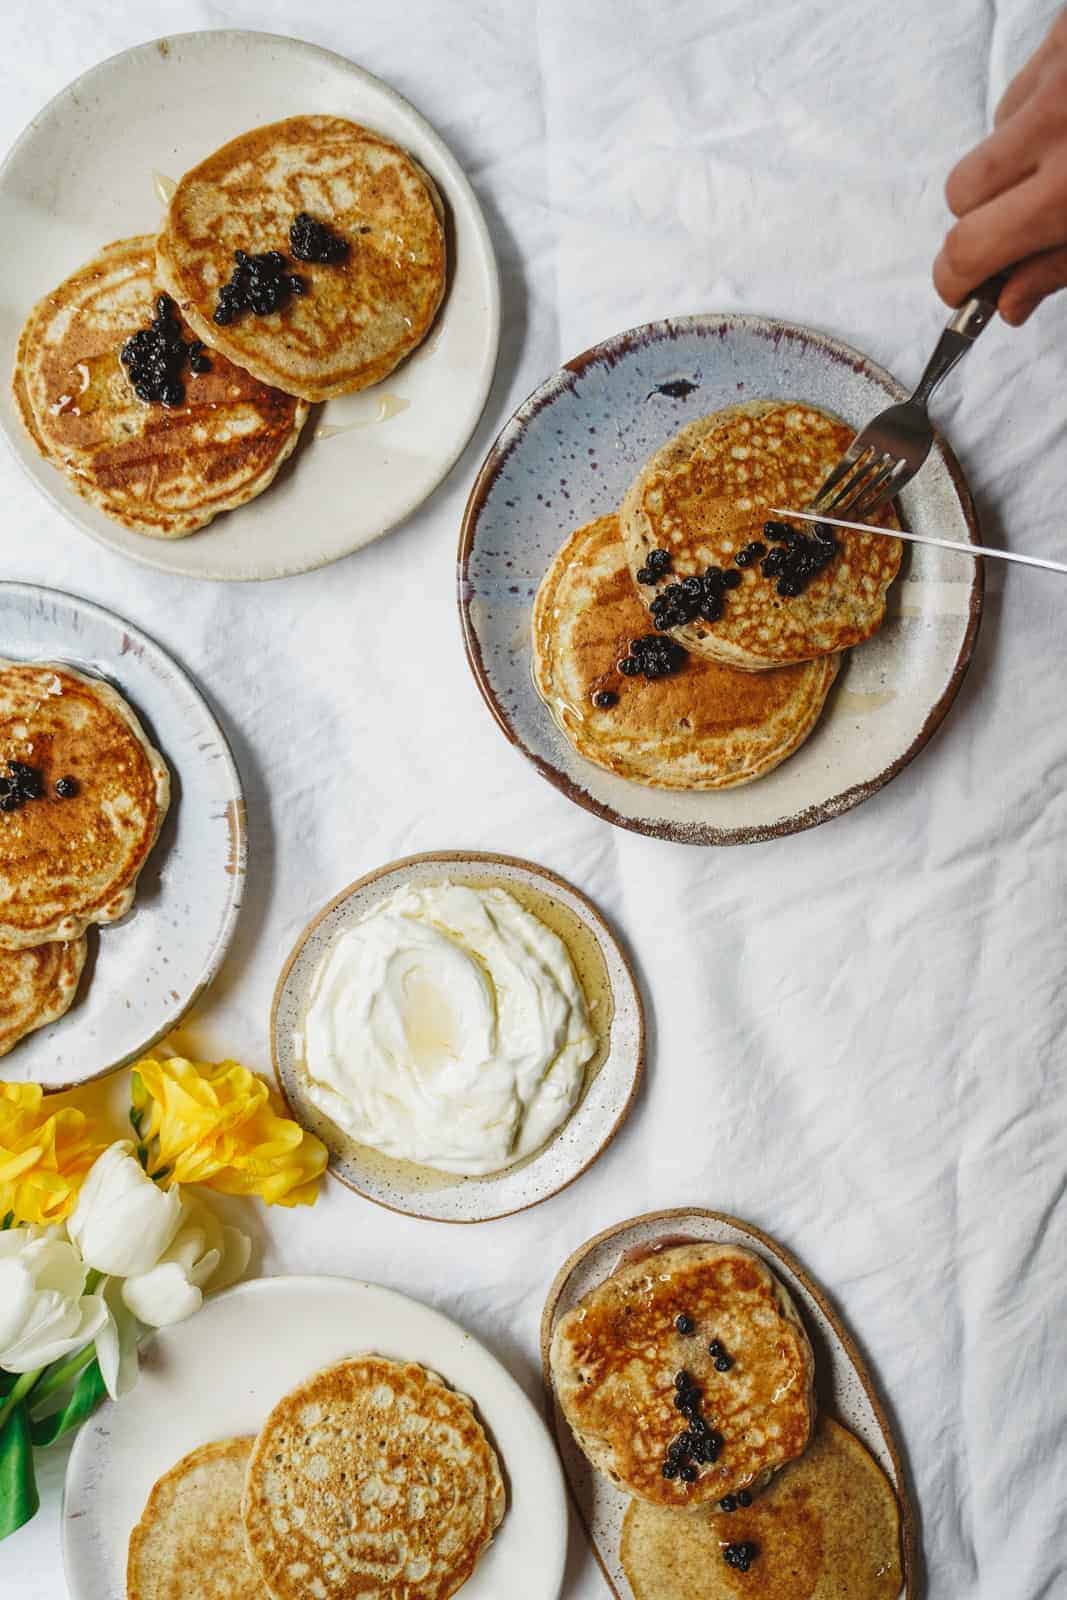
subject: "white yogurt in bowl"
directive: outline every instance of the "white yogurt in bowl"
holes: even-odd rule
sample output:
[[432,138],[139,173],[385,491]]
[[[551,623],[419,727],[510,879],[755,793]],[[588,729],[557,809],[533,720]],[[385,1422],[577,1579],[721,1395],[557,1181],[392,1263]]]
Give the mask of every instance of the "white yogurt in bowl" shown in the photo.
[[500,1171],[540,1149],[564,1123],[580,1097],[585,1068],[599,1047],[572,959],[561,939],[502,887],[465,887],[447,882],[404,885],[334,940],[315,976],[303,1032],[308,1098],[353,1139],[386,1155],[459,1175],[478,1176]]
[[580,1176],[607,1147],[633,1104],[644,1065],[642,1002],[626,954],[596,908],[574,887],[544,868],[508,856],[444,851],[395,861],[348,886],[314,917],[297,941],[278,979],[270,1024],[277,1079],[292,1115],[327,1144],[331,1173],[362,1196],[403,1213],[437,1221],[474,1222],[504,1216],[544,1200]]

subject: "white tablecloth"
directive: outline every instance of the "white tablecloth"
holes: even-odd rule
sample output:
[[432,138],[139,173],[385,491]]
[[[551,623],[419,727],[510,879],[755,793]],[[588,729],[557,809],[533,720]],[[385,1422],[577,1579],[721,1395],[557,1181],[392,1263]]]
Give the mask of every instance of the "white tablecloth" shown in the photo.
[[[538,1395],[537,1326],[545,1291],[560,1260],[595,1230],[643,1209],[694,1202],[731,1210],[777,1234],[829,1289],[873,1362],[904,1437],[935,1598],[997,1600],[1061,1593],[1066,1578],[1063,1197],[1067,1104],[1062,1079],[1067,744],[1061,579],[993,569],[976,659],[947,724],[912,767],[862,808],[815,831],[761,847],[705,852],[617,832],[570,804],[507,746],[482,704],[463,659],[454,601],[457,524],[476,463],[506,415],[559,361],[620,328],[670,313],[744,308],[809,322],[853,341],[906,380],[916,377],[944,317],[928,278],[945,222],[941,184],[952,161],[984,131],[1001,87],[1046,30],[1054,0],[674,0],[498,0],[102,5],[83,0],[9,0],[0,61],[0,144],[7,144],[46,99],[99,58],[159,33],[226,25],[301,33],[386,77],[425,111],[464,162],[490,218],[504,280],[504,335],[498,379],[477,437],[443,489],[403,529],[332,570],[269,585],[211,586],[150,573],[101,550],[68,526],[0,451],[3,575],[77,590],[140,623],[200,677],[234,741],[248,796],[253,866],[237,940],[221,978],[182,1034],[190,1049],[268,1068],[267,1005],[282,958],[311,912],[357,874],[413,850],[468,846],[530,854],[588,891],[631,940],[650,1004],[652,1049],[647,1085],[621,1138],[567,1194],[510,1220],[465,1230],[394,1217],[330,1183],[315,1210],[265,1216],[262,1271],[319,1270],[376,1279],[434,1303],[471,1328]],[[989,540],[1067,557],[1064,472],[1067,295],[1020,332],[993,327],[936,407],[968,471]],[[0,1548],[0,1595],[39,1600],[60,1596],[60,1450],[43,1467],[43,1514]],[[594,1562],[575,1531],[565,1596],[588,1600],[605,1593]]]

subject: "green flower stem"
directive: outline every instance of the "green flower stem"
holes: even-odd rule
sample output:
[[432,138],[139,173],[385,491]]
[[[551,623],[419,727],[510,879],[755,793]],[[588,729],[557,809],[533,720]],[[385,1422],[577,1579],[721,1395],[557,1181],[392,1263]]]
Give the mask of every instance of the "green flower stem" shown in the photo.
[[63,1362],[52,1366],[33,1388],[31,1399],[34,1404],[60,1389],[75,1376],[95,1355],[95,1343],[91,1342]]
[[32,1371],[21,1374],[10,1392],[0,1406],[0,1429],[2,1429],[9,1415],[33,1388],[44,1369],[37,1369]]

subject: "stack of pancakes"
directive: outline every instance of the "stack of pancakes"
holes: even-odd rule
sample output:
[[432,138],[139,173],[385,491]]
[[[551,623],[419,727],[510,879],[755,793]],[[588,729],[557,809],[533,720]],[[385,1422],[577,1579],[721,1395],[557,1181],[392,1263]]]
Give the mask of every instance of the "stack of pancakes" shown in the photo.
[[[40,451],[84,498],[124,525],[155,538],[181,538],[264,491],[294,448],[312,403],[379,382],[426,337],[442,299],[446,270],[442,202],[429,176],[398,146],[356,123],[329,116],[303,116],[263,127],[236,138],[185,175],[172,195],[159,237],[138,235],[109,245],[40,301],[27,318],[18,346],[12,388],[23,422]],[[221,288],[231,278],[238,250],[250,256],[289,251],[289,228],[303,212],[347,246],[342,260],[290,261],[304,288],[268,314],[245,312],[223,325],[214,320]],[[151,324],[161,291],[173,299],[180,330],[206,345],[205,359],[182,370],[180,405],[139,399],[120,355],[128,340]]]
[[798,1600],[897,1600],[902,1583],[898,1508],[890,1483],[859,1441],[837,1422],[815,1415],[813,1351],[790,1295],[758,1256],[738,1247],[686,1241],[629,1258],[558,1321],[551,1347],[551,1374],[557,1400],[580,1448],[595,1468],[632,1497],[622,1533],[621,1561],[636,1600],[708,1600],[744,1591]]
[[228,1439],[195,1450],[158,1481],[130,1538],[127,1571],[128,1600],[264,1600],[302,1600],[311,1594],[325,1600],[446,1600],[465,1584],[504,1516],[505,1493],[500,1464],[469,1400],[422,1366],[368,1355],[342,1362],[315,1375],[277,1403],[256,1439]]
[[133,904],[139,874],[158,836],[170,802],[170,773],[129,706],[113,688],[66,665],[0,662],[0,1056],[10,1050],[24,1035],[60,1017],[72,1004],[86,958],[86,928],[124,917]]
[[[754,402],[709,415],[687,426],[645,464],[618,512],[574,531],[555,559],[538,590],[533,619],[534,682],[561,729],[581,756],[641,784],[670,789],[718,789],[748,783],[772,770],[801,746],[818,720],[844,651],[870,637],[883,623],[887,591],[900,566],[901,541],[834,529],[838,548],[832,559],[797,594],[787,595],[762,569],[763,556],[739,555],[757,541],[770,553],[763,525],[774,505],[807,505],[852,439],[852,430],[811,405]],[[726,574],[720,616],[658,629],[650,608],[673,585],[698,585],[708,572]],[[675,670],[651,678],[621,669],[633,642],[655,631],[672,638]]]

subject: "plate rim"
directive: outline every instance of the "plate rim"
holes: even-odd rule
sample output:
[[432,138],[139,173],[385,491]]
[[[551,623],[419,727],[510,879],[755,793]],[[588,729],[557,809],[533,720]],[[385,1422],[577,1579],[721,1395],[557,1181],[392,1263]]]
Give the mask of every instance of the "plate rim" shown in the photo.
[[[826,1319],[843,1346],[871,1406],[889,1454],[897,1482],[893,1485],[901,1520],[901,1559],[904,1577],[902,1600],[919,1600],[920,1547],[909,1479],[902,1448],[869,1365],[834,1302],[796,1256],[763,1229],[733,1214],[701,1206],[681,1206],[644,1212],[616,1223],[588,1239],[570,1254],[554,1277],[547,1294],[540,1325],[542,1383],[548,1424],[555,1439],[556,1405],[550,1358],[554,1316],[567,1280],[593,1251],[619,1234],[645,1223],[669,1222],[695,1216],[732,1226],[756,1242],[772,1259],[781,1261],[800,1283]],[[606,1567],[561,1457],[561,1465],[570,1500],[613,1599],[622,1600]]]
[[[812,829],[848,812],[872,797],[910,764],[933,737],[951,709],[973,658],[984,606],[985,564],[977,556],[968,595],[967,624],[949,680],[910,745],[878,774],[774,823],[728,828],[625,816],[592,794],[557,765],[530,749],[492,688],[471,614],[469,566],[480,519],[492,488],[528,423],[564,386],[601,361],[611,365],[638,344],[659,344],[689,332],[713,333],[725,329],[796,338],[820,348],[833,360],[859,366],[895,400],[907,399],[907,392],[888,370],[850,344],[809,325],[759,314],[727,311],[698,313],[649,321],[611,335],[571,358],[545,379],[512,411],[490,446],[471,487],[463,513],[457,557],[458,605],[466,659],[480,694],[505,737],[556,789],[588,812],[627,831],[700,847],[720,847],[769,842]],[[948,471],[973,545],[981,542],[979,521],[971,492],[956,455],[935,428],[934,445]]]
[[[472,1346],[495,1368],[512,1391],[511,1402],[518,1398],[545,1437],[548,1456],[555,1462],[560,1518],[560,1550],[558,1595],[561,1591],[566,1566],[568,1543],[567,1510],[570,1499],[569,1486],[552,1429],[536,1404],[501,1358],[463,1324],[437,1307],[393,1287],[366,1279],[349,1277],[341,1273],[280,1273],[247,1278],[209,1298],[206,1307],[224,1299],[254,1297],[260,1293],[275,1293],[275,1287],[326,1286],[344,1285],[357,1291],[369,1289],[377,1295],[413,1306],[432,1320],[446,1324],[452,1333]],[[61,1556],[65,1575],[72,1555],[69,1551],[72,1523],[65,1511],[76,1459],[88,1445],[91,1417],[78,1429],[64,1472],[61,1509]],[[514,1500],[511,1491],[512,1471],[505,1460],[504,1464],[509,1480],[509,1510]],[[473,1396],[480,1420],[484,1421],[479,1401]]]
[[245,793],[237,762],[225,730],[194,678],[153,635],[105,606],[62,589],[20,581],[0,580],[0,596],[11,594],[32,599],[57,597],[68,605],[83,610],[146,645],[165,660],[171,672],[179,677],[217,735],[233,805],[230,823],[231,855],[231,888],[221,926],[196,983],[173,1016],[132,1052],[86,1075],[46,1088],[49,1095],[64,1093],[122,1070],[177,1028],[214,981],[230,949],[240,913],[248,867],[248,831]]
[[395,1205],[364,1190],[336,1170],[330,1160],[326,1172],[352,1193],[397,1215],[452,1226],[471,1227],[521,1214],[562,1193],[581,1178],[608,1150],[629,1118],[646,1073],[648,1032],[644,1000],[633,962],[621,939],[589,896],[554,871],[523,858],[497,852],[446,850],[421,852],[402,857],[362,875],[337,893],[310,919],[295,940],[277,978],[269,1011],[269,1038],[273,1078],[290,1117],[303,1126],[284,1088],[278,1058],[278,1012],[288,978],[310,936],[335,909],[362,889],[395,872],[430,863],[450,864],[475,862],[521,869],[547,881],[554,888],[562,888],[582,904],[583,912],[618,955],[632,987],[636,1006],[637,1033],[633,1076],[624,1103],[593,1154],[577,1171],[553,1188],[522,1205],[476,1217],[441,1217]]
[[[219,571],[212,567],[192,571],[169,564],[162,554],[170,544],[185,541],[142,535],[144,548],[120,546],[76,515],[83,502],[71,490],[68,504],[63,473],[56,472],[56,481],[37,478],[16,444],[6,411],[0,408],[0,429],[13,458],[38,493],[63,516],[65,522],[106,550],[148,569],[203,582],[267,582],[320,570],[357,553],[408,521],[440,489],[469,445],[485,412],[499,364],[502,319],[500,267],[485,211],[461,161],[419,108],[391,84],[344,54],[295,35],[254,28],[220,27],[169,32],[132,44],[97,61],[54,93],[31,117],[0,159],[0,191],[4,186],[10,165],[34,135],[44,118],[72,93],[125,58],[155,48],[210,36],[262,41],[285,46],[340,67],[384,95],[412,117],[429,143],[453,165],[488,270],[489,302],[486,316],[489,355],[469,429],[447,460],[443,458],[436,476],[425,492],[371,537],[345,550],[307,562],[298,559],[266,570]],[[432,338],[447,310],[447,298],[426,337]],[[185,537],[195,538],[202,528]]]

